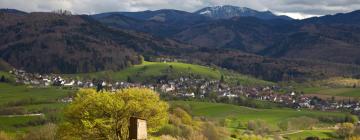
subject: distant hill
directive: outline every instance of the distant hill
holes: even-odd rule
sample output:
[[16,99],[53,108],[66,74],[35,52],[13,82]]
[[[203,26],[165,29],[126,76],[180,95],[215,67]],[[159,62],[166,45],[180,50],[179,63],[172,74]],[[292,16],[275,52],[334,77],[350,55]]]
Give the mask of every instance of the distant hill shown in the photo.
[[66,15],[59,13],[32,13],[24,15],[20,15],[9,13],[1,13],[0,18],[0,51],[0,56],[3,60],[17,68],[24,69],[31,72],[38,72],[45,73],[49,72],[62,73],[67,73],[90,72],[104,70],[119,70],[134,64],[139,64],[139,53],[144,54],[160,54],[164,52],[164,48],[170,48],[165,53],[170,53],[178,48],[182,48],[181,44],[172,41],[159,39],[144,34],[116,29],[111,29],[105,26],[88,16],[76,15]]
[[160,79],[174,79],[182,77],[188,77],[201,78],[221,80],[220,79],[222,75],[225,77],[225,81],[229,83],[229,84],[233,84],[240,83],[244,85],[272,85],[272,83],[270,82],[254,78],[250,76],[244,75],[237,73],[216,68],[212,68],[204,66],[194,64],[190,64],[177,62],[166,62],[168,63],[160,62],[144,62],[143,64],[135,65],[126,69],[118,71],[106,71],[91,73],[86,73],[71,75],[66,75],[76,77],[83,79],[94,79],[92,78],[101,79],[126,81],[130,78],[134,82],[149,82],[153,83]]
[[[73,15],[58,13],[39,13],[17,14],[5,12],[0,12],[0,57],[9,64],[17,68],[21,68],[31,72],[84,73],[103,71],[118,71],[140,63],[140,55],[144,56],[146,60],[153,57],[166,56],[183,59],[194,64],[214,65],[236,71],[240,73],[252,75],[260,79],[275,81],[291,80],[304,81],[327,78],[335,76],[355,77],[360,75],[360,35],[360,25],[356,24],[358,12],[347,13],[302,20],[263,19],[252,16],[240,16],[219,19],[193,13],[175,10],[159,10],[155,11],[105,13],[91,16],[81,15]],[[350,18],[355,19],[352,23]]]
[[0,13],[6,13],[10,14],[8,13],[21,15],[28,14],[26,12],[14,9],[0,9]]
[[211,19],[204,16],[191,13],[183,11],[166,9],[162,10],[151,11],[131,12],[113,12],[97,14],[91,16],[103,23],[112,27],[123,28],[130,29],[143,32],[151,33],[155,35],[164,37],[168,37],[181,31],[189,27],[189,26],[211,20]]
[[1,59],[0,60],[0,71],[3,71],[8,72],[6,71],[12,70],[12,66],[8,64],[8,63]]
[[340,13],[333,15],[327,15],[320,17],[315,17],[302,20],[301,22],[306,23],[324,24],[359,24],[360,22],[360,10],[358,10],[348,13]]
[[285,16],[278,16],[269,11],[259,11],[244,7],[240,7],[228,5],[225,5],[223,6],[207,7],[199,10],[194,13],[217,19],[229,19],[235,17],[255,17],[261,19],[280,19],[291,20],[292,18]]

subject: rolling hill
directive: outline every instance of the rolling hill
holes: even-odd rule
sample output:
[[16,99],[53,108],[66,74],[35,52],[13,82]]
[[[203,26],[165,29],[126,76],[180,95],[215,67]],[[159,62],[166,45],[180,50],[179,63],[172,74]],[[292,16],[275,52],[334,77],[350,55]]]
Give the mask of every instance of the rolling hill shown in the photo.
[[302,81],[321,79],[336,76],[356,77],[360,75],[359,56],[360,51],[359,44],[358,26],[355,19],[352,24],[349,19],[359,16],[357,12],[322,17],[298,21],[294,20],[272,19],[264,20],[253,16],[235,17],[228,19],[216,19],[188,12],[167,9],[165,10],[134,12],[122,12],[106,13],[89,16],[83,15],[67,15],[63,13],[38,13],[0,12],[0,18],[5,19],[0,21],[0,31],[3,35],[0,39],[0,57],[6,62],[14,67],[32,72],[49,73],[84,73],[102,71],[117,71],[139,63],[140,55],[144,56],[148,61],[150,57],[166,56],[179,58],[205,65],[213,65],[234,70],[240,73],[252,75],[260,79],[275,81],[291,80]]
[[167,9],[150,11],[132,12],[113,12],[96,14],[91,16],[93,17],[106,25],[113,27],[120,28],[124,28],[144,32],[163,37],[169,37],[195,24],[203,23],[204,22],[212,20],[204,16],[191,13],[183,11]]
[[90,72],[105,70],[119,70],[134,64],[138,64],[140,53],[143,55],[150,54],[156,55],[177,53],[178,49],[186,48],[186,45],[179,44],[174,41],[152,37],[148,35],[125,30],[116,29],[112,29],[105,26],[88,16],[82,15],[67,15],[63,13],[37,13],[21,14],[1,12],[0,17],[0,34],[0,57],[5,61],[16,68],[20,69],[24,69],[30,72],[35,72],[46,73],[50,72],[55,73],[67,73]]
[[292,18],[285,16],[278,16],[269,11],[259,11],[255,10],[245,7],[240,7],[228,5],[225,5],[221,6],[207,7],[194,12],[197,14],[202,15],[213,18],[218,19],[227,19],[235,17],[256,17],[256,18],[268,20],[269,19],[279,19],[292,20]]
[[223,75],[226,82],[233,84],[240,83],[244,85],[270,85],[274,83],[254,78],[250,76],[240,74],[235,72],[222,69],[214,68],[192,64],[176,62],[144,62],[144,63],[137,65],[132,66],[123,70],[117,71],[106,71],[91,73],[87,73],[68,75],[66,76],[74,77],[82,79],[105,79],[117,81],[127,81],[129,77],[134,82],[155,82],[159,79],[164,78],[170,79],[174,79],[182,77],[191,77],[198,78],[215,79],[220,80],[221,76]]

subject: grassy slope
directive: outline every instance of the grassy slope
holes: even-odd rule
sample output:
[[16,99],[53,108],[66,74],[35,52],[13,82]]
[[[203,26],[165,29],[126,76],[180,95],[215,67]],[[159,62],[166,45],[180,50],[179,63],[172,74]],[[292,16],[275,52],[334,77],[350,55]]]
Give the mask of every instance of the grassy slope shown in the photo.
[[[360,80],[358,79],[346,78],[338,77],[334,77],[328,79],[316,81],[300,84],[295,85],[297,91],[302,91],[306,94],[314,94],[330,96],[349,97],[360,97]],[[353,88],[354,84],[356,88]]]
[[244,107],[240,106],[225,104],[202,102],[175,101],[170,104],[175,105],[184,106],[191,109],[193,115],[198,116],[203,116],[215,119],[222,119],[230,117],[231,118],[235,118],[239,121],[246,122],[250,120],[259,119],[266,121],[270,124],[275,125],[280,122],[289,118],[294,117],[306,116],[310,117],[331,116],[337,117],[341,117],[345,115],[344,113],[325,112],[317,111],[312,111],[306,110],[298,111],[291,109],[257,109]]
[[[298,111],[291,109],[256,109],[233,105],[216,103],[201,102],[181,101],[173,101],[169,103],[173,106],[181,106],[188,110],[195,116],[204,116],[207,118],[217,120],[222,120],[226,118],[233,120],[229,126],[227,127],[231,130],[238,129],[240,128],[238,126],[240,122],[244,124],[250,120],[254,120],[258,119],[263,120],[270,124],[273,128],[277,129],[277,124],[282,121],[294,117],[298,117],[305,116],[315,118],[322,116],[344,117],[344,113],[327,112],[315,111],[306,110]],[[283,135],[288,138],[293,139],[301,139],[305,138],[309,136],[317,136],[321,138],[334,138],[334,130],[305,130],[298,133]],[[330,124],[324,124],[324,123],[320,125],[328,126]]]
[[300,88],[297,90],[304,91],[305,94],[317,94],[326,95],[335,96],[352,97],[360,97],[360,88],[339,88],[321,87],[309,87],[305,88]]
[[10,65],[6,62],[0,58],[0,71],[8,71],[12,69],[12,66]]
[[71,92],[67,92],[61,89],[53,88],[31,88],[24,86],[16,86],[11,84],[1,83],[0,82],[0,87],[1,91],[0,96],[0,105],[2,105],[10,101],[22,100],[23,99],[36,98],[37,101],[56,101],[57,98],[63,97],[69,94]]
[[307,130],[297,133],[286,135],[284,136],[290,139],[291,140],[302,140],[308,137],[312,136],[316,136],[320,138],[321,139],[334,139],[335,134],[334,130]]
[[[6,104],[11,101],[18,101],[33,98],[36,102],[40,102],[37,104],[30,104],[26,105],[18,106],[17,107],[25,109],[28,113],[37,112],[43,112],[42,110],[50,110],[54,109],[57,110],[61,110],[66,104],[57,102],[57,99],[61,98],[73,93],[73,91],[53,88],[31,88],[24,86],[18,86],[4,83],[0,83],[0,90],[1,88],[0,97],[0,109],[5,107]],[[28,117],[30,116],[22,117],[10,117],[0,116],[0,131],[2,130],[14,132],[17,131],[23,131],[31,129],[33,127],[15,127],[15,125],[23,124],[27,122],[39,118],[36,116]],[[47,115],[45,112],[45,116]]]
[[[167,75],[170,78],[177,78],[181,76],[190,76],[188,75],[199,76],[211,79],[220,79],[222,74],[225,76],[225,80],[231,83],[235,83],[238,81],[243,84],[272,84],[272,83],[261,80],[256,79],[251,77],[235,73],[228,71],[216,69],[198,65],[184,63],[174,62],[169,62],[165,63],[161,62],[145,62],[142,64],[133,66],[120,71],[112,72],[114,71],[106,71],[100,72],[69,75],[75,77],[82,79],[91,79],[95,78],[99,79],[102,78],[112,80],[122,81],[126,81],[129,76],[133,81],[141,82],[148,81],[152,81],[157,78]],[[169,67],[172,66],[172,69]]]

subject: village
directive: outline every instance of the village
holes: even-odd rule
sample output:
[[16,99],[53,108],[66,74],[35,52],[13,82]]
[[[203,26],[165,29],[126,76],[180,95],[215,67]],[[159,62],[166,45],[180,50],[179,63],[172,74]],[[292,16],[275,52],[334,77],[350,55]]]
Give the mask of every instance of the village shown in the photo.
[[[149,88],[158,91],[161,95],[181,99],[210,99],[208,98],[216,99],[221,98],[234,99],[242,97],[249,99],[272,102],[287,107],[296,109],[300,111],[302,109],[310,109],[326,111],[347,111],[360,116],[360,102],[351,100],[345,101],[339,101],[328,99],[326,100],[315,97],[307,96],[301,92],[293,91],[288,91],[284,93],[280,93],[278,92],[284,88],[277,86],[262,86],[254,87],[238,85],[229,85],[219,80],[212,80],[197,78],[181,77],[177,79],[167,80],[161,80],[156,83],[134,83],[126,81],[120,81],[112,82],[101,80],[85,80],[83,81],[61,76],[56,74],[50,74],[46,75],[29,73],[23,70],[14,69],[8,72],[15,76],[15,83],[27,85],[37,88],[53,87],[77,89],[80,88],[95,88],[99,91],[104,90],[114,92],[117,90],[126,88],[135,87]],[[61,102],[71,102],[72,98],[61,99]]]

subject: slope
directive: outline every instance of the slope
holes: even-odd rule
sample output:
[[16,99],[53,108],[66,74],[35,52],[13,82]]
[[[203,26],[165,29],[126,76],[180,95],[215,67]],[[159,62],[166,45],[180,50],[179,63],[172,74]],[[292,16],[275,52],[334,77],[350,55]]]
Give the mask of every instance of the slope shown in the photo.
[[171,54],[187,46],[169,40],[156,38],[149,35],[118,29],[112,29],[105,26],[88,16],[82,15],[69,15],[62,13],[33,13],[22,15],[7,13],[1,13],[0,18],[0,32],[3,36],[0,36],[0,57],[8,63],[19,69],[24,69],[30,72],[35,72],[46,73],[50,72],[55,73],[67,73],[90,72],[105,70],[119,70],[134,64],[139,64],[139,53],[147,55]]
[[270,85],[273,83],[254,78],[250,76],[248,76],[225,70],[216,68],[211,68],[209,67],[192,64],[176,62],[146,62],[146,61],[139,65],[135,65],[120,71],[105,71],[93,73],[85,73],[81,74],[69,75],[67,76],[76,77],[82,79],[103,79],[121,81],[126,81],[130,79],[134,82],[153,82],[163,78],[169,79],[173,79],[183,77],[189,77],[200,78],[215,79],[219,80],[223,74],[225,81],[231,84],[234,84],[238,82],[245,85]]

